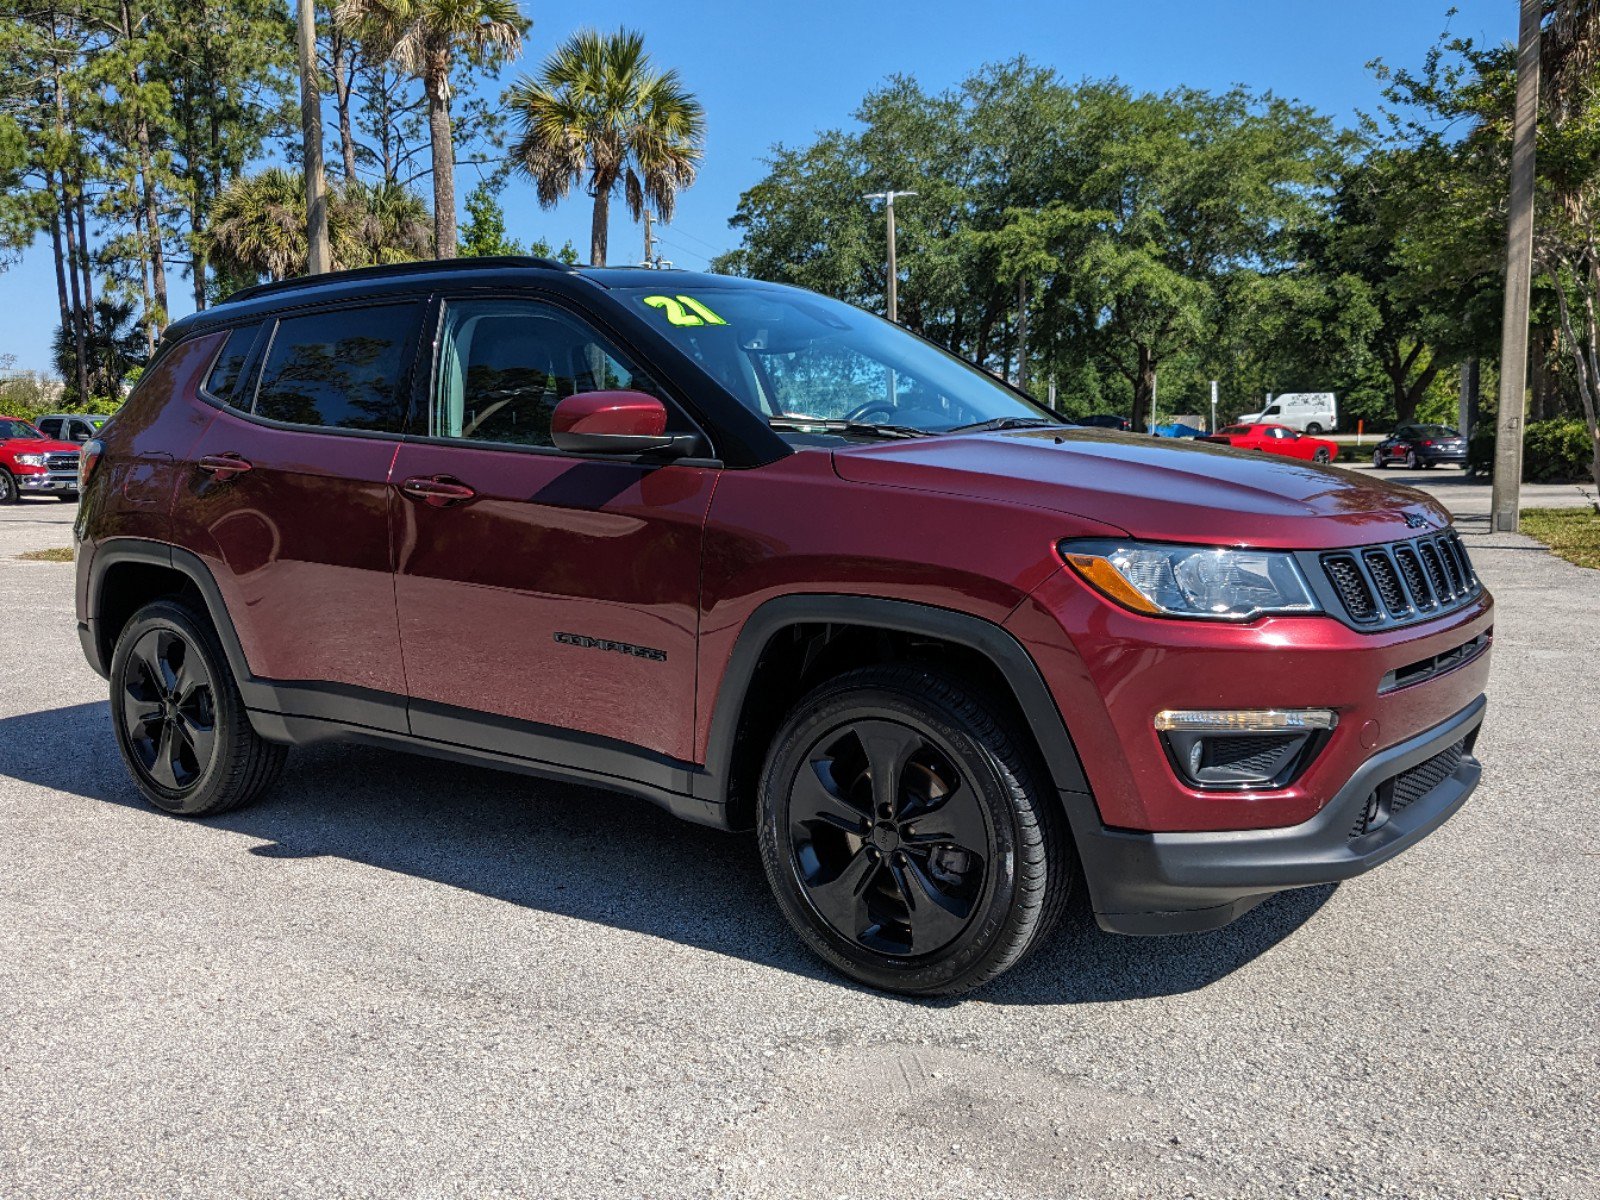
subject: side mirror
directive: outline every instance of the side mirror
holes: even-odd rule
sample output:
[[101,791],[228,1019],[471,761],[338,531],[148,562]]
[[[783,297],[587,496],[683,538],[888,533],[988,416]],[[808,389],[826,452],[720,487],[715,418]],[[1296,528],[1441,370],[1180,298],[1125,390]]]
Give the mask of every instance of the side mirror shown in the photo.
[[700,447],[700,438],[693,434],[670,434],[666,431],[667,413],[659,398],[635,391],[596,391],[569,396],[558,403],[551,416],[551,438],[556,447],[567,452],[612,454],[628,456],[656,453],[679,457],[690,454]]

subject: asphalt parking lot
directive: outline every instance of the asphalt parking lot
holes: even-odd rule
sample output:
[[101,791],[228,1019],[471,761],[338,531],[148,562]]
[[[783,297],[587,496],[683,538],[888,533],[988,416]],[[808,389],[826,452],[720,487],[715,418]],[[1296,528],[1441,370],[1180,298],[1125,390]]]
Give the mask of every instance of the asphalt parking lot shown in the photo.
[[1077,909],[1048,949],[973,1000],[915,1004],[843,985],[804,954],[767,897],[752,839],[696,829],[627,798],[354,748],[302,752],[266,803],[222,818],[185,823],[142,807],[114,752],[102,683],[82,661],[73,630],[71,567],[16,559],[21,550],[68,544],[72,505],[35,501],[0,514],[0,1196],[1065,1196],[1600,1196],[1600,828],[1596,828],[1600,573],[1563,564],[1526,538],[1487,533],[1488,487],[1434,471],[1419,479],[1457,509],[1478,567],[1500,602],[1483,786],[1465,810],[1415,850],[1360,880],[1277,897],[1226,930],[1202,937],[1134,940],[1105,936]]

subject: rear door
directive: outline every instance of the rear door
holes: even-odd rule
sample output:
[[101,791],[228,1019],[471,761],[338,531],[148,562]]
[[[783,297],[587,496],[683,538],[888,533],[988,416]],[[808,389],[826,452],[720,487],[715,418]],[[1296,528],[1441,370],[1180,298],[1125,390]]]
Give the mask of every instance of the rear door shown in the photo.
[[187,463],[187,491],[176,507],[178,541],[205,559],[226,600],[252,673],[281,685],[286,711],[404,731],[405,690],[393,592],[388,481],[406,418],[409,374],[424,305],[420,299],[307,310],[233,332],[220,352],[206,384],[209,398],[222,406]]
[[[550,417],[558,401],[577,392],[617,388],[651,392],[666,401],[676,430],[694,428],[650,376],[587,316],[555,300],[516,296],[447,295],[437,325],[427,436],[401,446],[393,475],[396,591],[415,735],[537,757],[540,737],[572,731],[629,743],[672,758],[691,759],[702,530],[717,472],[715,464],[640,462],[562,453],[550,442]],[[424,494],[441,483],[459,494],[454,500]]]

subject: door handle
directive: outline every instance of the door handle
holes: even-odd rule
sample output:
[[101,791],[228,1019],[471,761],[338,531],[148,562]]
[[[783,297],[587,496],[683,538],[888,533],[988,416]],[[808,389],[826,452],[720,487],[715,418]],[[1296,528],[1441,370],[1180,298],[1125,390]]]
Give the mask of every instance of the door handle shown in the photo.
[[401,485],[402,492],[413,498],[421,500],[434,507],[444,507],[473,499],[477,494],[472,487],[452,477],[451,476],[408,477]]
[[233,451],[220,454],[202,456],[197,463],[199,469],[215,476],[219,481],[228,479],[235,475],[253,469],[253,464]]

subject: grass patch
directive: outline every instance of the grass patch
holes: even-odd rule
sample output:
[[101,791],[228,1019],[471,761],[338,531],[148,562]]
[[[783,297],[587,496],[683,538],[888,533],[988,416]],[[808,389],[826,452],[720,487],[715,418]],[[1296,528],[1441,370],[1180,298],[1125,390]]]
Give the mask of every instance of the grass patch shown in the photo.
[[1600,516],[1589,509],[1528,509],[1521,512],[1521,531],[1546,544],[1553,553],[1579,566],[1600,569]]
[[28,551],[16,556],[23,560],[68,563],[73,562],[73,550],[69,547]]

